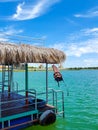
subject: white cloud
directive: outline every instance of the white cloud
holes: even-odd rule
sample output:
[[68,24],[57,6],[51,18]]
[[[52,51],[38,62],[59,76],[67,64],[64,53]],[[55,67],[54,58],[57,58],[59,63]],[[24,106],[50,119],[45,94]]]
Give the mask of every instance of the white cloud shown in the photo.
[[13,36],[19,34],[23,32],[23,30],[19,29],[15,29],[14,26],[8,26],[4,28],[1,28],[0,31],[0,41],[9,41],[11,39],[9,38],[15,37]]
[[86,18],[98,17],[98,6],[95,7],[82,14],[76,14],[73,16],[77,17]]
[[15,29],[14,26],[8,26],[4,28],[4,30],[5,34],[9,35],[13,35],[18,34],[23,32],[23,30],[21,29]]
[[55,43],[57,44],[53,44],[48,47],[52,48],[50,47],[57,49],[59,48],[59,50],[63,50],[65,47],[64,43]]
[[65,52],[66,56],[67,56],[66,61],[64,64],[64,66],[71,67],[81,67],[94,66],[94,67],[98,66],[98,57],[97,59],[98,55],[98,27],[93,27],[95,28],[87,28],[80,30],[78,30],[78,31],[71,34],[68,36],[67,34],[67,37],[64,42],[60,43],[59,42],[53,45],[53,44],[49,47],[52,47],[58,49],[59,49]]
[[89,59],[84,59],[83,61],[86,65],[87,66],[98,66],[98,59],[93,58],[95,59],[91,59],[87,58]]
[[[78,45],[72,45],[68,47],[70,48],[67,48],[66,52],[68,56],[74,56],[79,57],[83,55],[84,54],[97,53],[98,55],[98,40],[97,38],[95,44],[94,42],[93,44],[94,40],[88,41],[85,42],[87,44],[85,45],[79,46],[79,43],[75,43]],[[84,41],[83,43],[84,45]]]
[[[71,34],[71,37],[68,38],[68,42],[66,39],[66,41],[62,43],[54,44],[54,47],[52,44],[51,47],[57,48],[56,49],[60,48],[59,49],[64,51],[65,52],[67,56],[72,56],[79,57],[85,54],[92,54],[90,53],[98,54],[98,28],[93,28],[89,29],[86,29],[80,30],[80,33]],[[85,34],[88,33],[88,35]],[[95,33],[96,31],[96,35]]]
[[28,3],[24,2],[19,4],[17,7],[16,13],[14,15],[13,13],[12,19],[15,20],[22,20],[33,19],[40,16],[45,13],[46,13],[46,12],[49,8],[50,7],[54,4],[60,1],[61,0],[51,0],[53,1],[47,0],[38,0],[38,2],[34,4],[33,2],[29,3],[31,2]]
[[96,28],[93,28],[89,29],[91,28],[80,30],[83,32],[86,34],[86,33],[90,34],[96,32],[98,33],[98,27],[94,27]]
[[80,43],[81,44],[84,44],[80,46],[79,44],[79,43],[74,43],[71,45],[67,45],[67,48],[66,45],[63,44],[65,43],[61,44],[55,44],[54,46],[50,46],[57,49],[58,49],[58,48],[66,53],[67,56],[72,56],[79,57],[83,55],[84,54],[97,53],[98,55],[98,39],[96,39],[96,43],[94,40],[89,41],[85,41],[85,44],[84,42]]
[[90,29],[82,30],[83,31],[85,36],[96,37],[98,37],[98,28],[97,27],[95,28]]
[[48,37],[45,35],[38,37],[40,38],[35,38],[27,36],[24,36],[23,34],[23,36],[19,34],[23,33],[23,30],[22,29],[18,29],[13,26],[8,26],[4,28],[1,28],[0,31],[0,40],[1,42],[5,42],[6,40],[6,42],[15,43],[24,43],[29,44],[27,43],[32,44],[36,46],[44,46],[45,42],[45,39]]

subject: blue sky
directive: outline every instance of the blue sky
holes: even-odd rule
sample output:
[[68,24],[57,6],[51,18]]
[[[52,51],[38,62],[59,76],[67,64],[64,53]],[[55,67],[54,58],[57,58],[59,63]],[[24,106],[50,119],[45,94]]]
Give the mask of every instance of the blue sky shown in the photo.
[[16,36],[17,35],[32,37],[28,39],[32,42],[32,38],[38,38],[43,39],[43,43],[39,43],[39,41],[33,42],[33,44],[37,44],[45,46],[54,48],[59,49],[65,52],[67,57],[65,62],[64,65],[66,67],[85,67],[89,66],[90,67],[94,67],[98,66],[98,0],[0,0],[0,33],[0,40],[4,41],[8,41],[8,39],[4,34]]

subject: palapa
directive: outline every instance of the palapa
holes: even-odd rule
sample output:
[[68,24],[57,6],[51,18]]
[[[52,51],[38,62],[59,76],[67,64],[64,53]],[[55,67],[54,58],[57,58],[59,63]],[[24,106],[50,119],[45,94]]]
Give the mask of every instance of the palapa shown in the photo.
[[64,52],[61,51],[56,49],[50,48],[39,47],[26,44],[18,44],[0,43],[0,64],[12,64],[27,63],[50,63],[48,64],[60,63],[64,61],[66,57],[64,53]]

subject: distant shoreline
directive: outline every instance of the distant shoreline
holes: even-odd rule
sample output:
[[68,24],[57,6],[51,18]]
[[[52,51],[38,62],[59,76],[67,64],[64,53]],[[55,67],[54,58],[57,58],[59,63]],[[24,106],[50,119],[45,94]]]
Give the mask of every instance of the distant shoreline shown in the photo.
[[75,67],[73,68],[66,68],[66,70],[84,70],[85,69],[90,70],[94,69],[92,70],[97,70],[98,68],[98,67]]
[[[60,71],[65,70],[98,70],[98,67],[75,67],[71,68],[59,68]],[[45,71],[47,69],[43,68],[34,68],[28,67],[28,71],[30,72],[31,71]],[[16,69],[15,67],[14,72],[24,72],[26,70],[18,68]],[[52,68],[48,68],[49,71],[53,71],[53,69]],[[0,72],[2,72],[2,69],[0,69]]]

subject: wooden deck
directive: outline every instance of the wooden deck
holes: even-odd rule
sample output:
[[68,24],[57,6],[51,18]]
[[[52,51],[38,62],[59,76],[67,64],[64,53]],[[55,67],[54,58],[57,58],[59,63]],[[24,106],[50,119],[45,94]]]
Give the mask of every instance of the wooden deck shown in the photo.
[[[53,112],[56,108],[53,106],[47,104],[43,105],[43,102],[41,107],[39,104],[36,104],[36,105],[40,106],[35,109],[35,104],[32,104],[30,101],[32,100],[35,101],[35,100],[34,96],[30,95],[29,95],[27,99],[26,96],[21,95],[17,93],[10,93],[10,97],[6,91],[4,94],[0,93],[1,99],[1,103],[0,101],[1,105],[0,107],[1,112],[0,123],[0,130],[4,130],[13,128],[13,129],[17,127],[17,128],[21,129],[20,128],[28,127],[26,126],[32,125],[32,123],[39,123],[39,118],[43,112],[45,112],[47,110],[53,110]],[[27,103],[28,100],[28,105]],[[38,99],[37,101],[39,101]],[[42,99],[41,101],[43,101]]]
[[31,106],[30,108],[28,104],[28,107],[25,103],[25,97],[16,93],[11,93],[9,97],[6,93],[4,94],[2,94],[1,97],[2,104],[1,107],[2,112],[1,113],[1,117],[11,116],[12,115],[24,112],[29,111],[33,109]]
[[[26,99],[25,96],[20,95],[16,93],[11,93],[9,97],[8,94],[4,93],[6,94],[1,94],[1,100],[3,103],[1,106],[1,112],[2,110],[1,115],[2,119],[4,117],[15,115],[21,113],[28,112],[34,110],[35,110],[35,109],[34,105],[30,104],[26,104],[26,100],[25,102]],[[41,113],[45,111],[46,110],[50,109],[54,109],[54,107],[47,104],[44,106],[46,107],[38,108],[39,113]],[[28,97],[29,99],[32,97]]]

